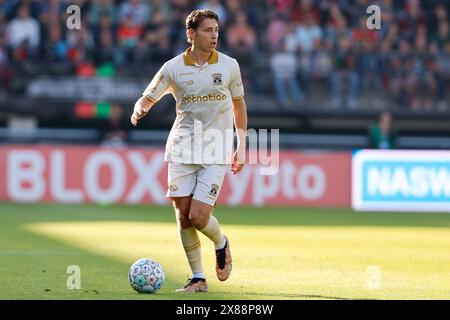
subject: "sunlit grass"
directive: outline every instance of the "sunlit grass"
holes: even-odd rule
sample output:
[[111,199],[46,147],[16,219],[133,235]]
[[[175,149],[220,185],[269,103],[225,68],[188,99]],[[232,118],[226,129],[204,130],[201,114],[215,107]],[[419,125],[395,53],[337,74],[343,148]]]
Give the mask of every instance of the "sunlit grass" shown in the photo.
[[[302,209],[287,208],[283,209],[260,208],[248,210],[248,217],[241,217],[248,209],[220,208],[217,212],[224,232],[230,237],[233,256],[233,274],[227,282],[220,282],[214,277],[215,257],[212,243],[202,235],[203,263],[208,281],[210,293],[190,295],[175,294],[174,290],[183,285],[190,273],[178,236],[177,227],[168,207],[118,207],[104,208],[93,206],[41,206],[30,215],[28,206],[12,205],[0,205],[12,207],[11,213],[0,214],[0,299],[233,299],[450,299],[450,215],[402,214],[384,214],[379,217],[343,211],[338,215],[334,210]],[[127,273],[129,266],[142,256],[157,260],[163,265],[167,279],[162,289],[155,295],[140,295],[134,292],[128,284]],[[66,286],[66,270],[68,265],[77,265],[81,268],[82,290],[68,290]],[[370,289],[374,279],[368,272],[368,266],[376,266],[380,272],[378,281],[379,289]],[[287,221],[297,212],[301,218],[288,225],[279,221]],[[255,212],[259,214],[253,225],[249,219]],[[425,227],[419,226],[422,215]],[[409,218],[409,224],[401,221]],[[355,218],[361,223],[355,225]],[[150,211],[155,214],[144,214]]]

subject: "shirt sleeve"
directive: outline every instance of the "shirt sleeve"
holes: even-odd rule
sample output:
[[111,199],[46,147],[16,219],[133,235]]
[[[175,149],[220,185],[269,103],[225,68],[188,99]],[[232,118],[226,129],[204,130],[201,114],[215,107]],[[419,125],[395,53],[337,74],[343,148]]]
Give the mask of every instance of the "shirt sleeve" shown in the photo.
[[165,95],[173,92],[173,89],[171,85],[170,77],[169,72],[167,67],[167,63],[165,63],[156,74],[143,93],[143,96],[145,96],[154,103],[158,101]]
[[229,87],[231,94],[233,100],[237,100],[242,98],[243,96],[244,98],[244,90],[241,76],[240,69],[238,62],[235,59],[235,64],[232,70],[231,75],[230,83]]

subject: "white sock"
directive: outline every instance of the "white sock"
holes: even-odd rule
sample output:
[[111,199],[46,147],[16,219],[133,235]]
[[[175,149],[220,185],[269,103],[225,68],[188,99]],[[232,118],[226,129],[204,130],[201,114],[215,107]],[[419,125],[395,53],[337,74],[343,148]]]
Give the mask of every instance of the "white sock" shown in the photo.
[[225,248],[226,243],[226,239],[225,236],[221,244],[219,245],[221,246],[216,247],[216,251],[217,250]]
[[205,276],[203,272],[194,272],[192,276],[192,278],[200,278],[205,279]]

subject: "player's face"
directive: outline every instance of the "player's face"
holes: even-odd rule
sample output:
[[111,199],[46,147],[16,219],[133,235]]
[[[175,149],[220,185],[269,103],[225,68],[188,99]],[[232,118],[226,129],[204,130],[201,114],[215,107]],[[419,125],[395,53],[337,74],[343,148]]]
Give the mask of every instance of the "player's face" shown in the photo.
[[196,47],[203,51],[212,51],[216,48],[218,39],[218,35],[219,27],[216,20],[211,18],[205,18],[199,26],[193,33],[193,41]]

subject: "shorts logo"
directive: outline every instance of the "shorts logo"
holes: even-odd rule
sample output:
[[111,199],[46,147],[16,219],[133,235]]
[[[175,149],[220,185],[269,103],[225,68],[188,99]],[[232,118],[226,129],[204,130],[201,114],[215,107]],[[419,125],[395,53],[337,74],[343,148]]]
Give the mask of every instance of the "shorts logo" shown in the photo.
[[172,192],[174,192],[178,190],[178,186],[174,185],[170,185],[169,190]]
[[219,186],[215,184],[212,184],[211,187],[211,189],[209,193],[210,195],[216,197],[217,195],[217,191],[218,193]]
[[214,73],[213,75],[212,73],[213,80],[213,84],[216,85],[221,85],[223,83],[222,80],[222,74],[220,73]]
[[191,85],[195,82],[193,80],[189,80],[187,83],[187,85]]

